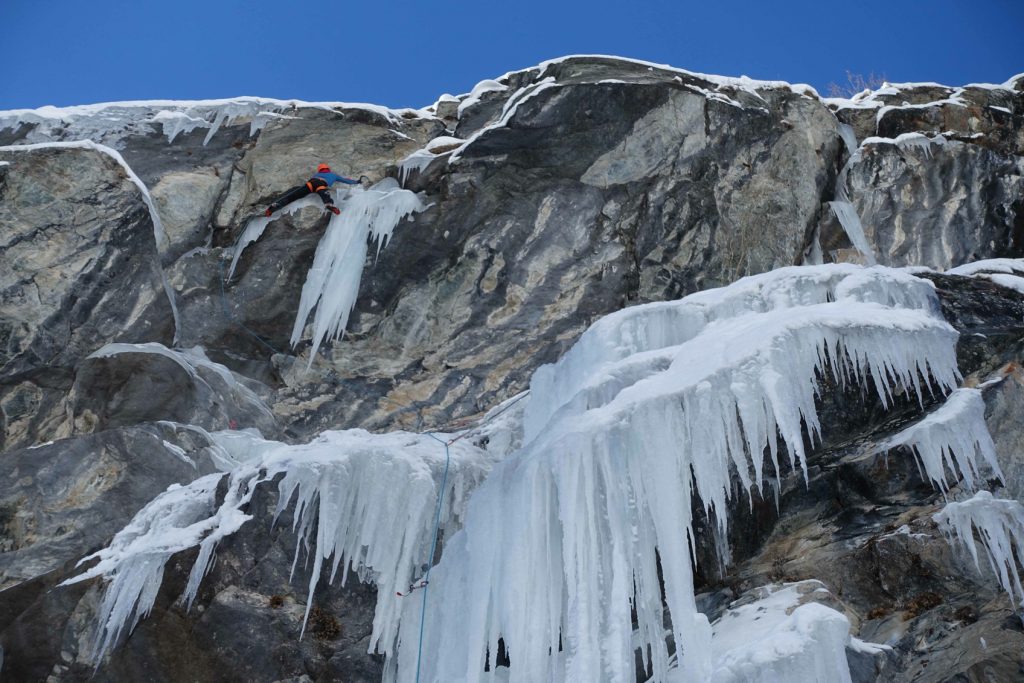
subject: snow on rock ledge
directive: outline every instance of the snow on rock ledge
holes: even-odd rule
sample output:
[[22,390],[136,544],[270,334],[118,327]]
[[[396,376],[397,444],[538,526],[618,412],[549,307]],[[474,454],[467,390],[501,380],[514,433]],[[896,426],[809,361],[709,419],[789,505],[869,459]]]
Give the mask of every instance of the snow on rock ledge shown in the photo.
[[[758,591],[763,595],[759,599],[730,607],[712,626],[713,683],[775,683],[780,681],[834,683],[848,683],[851,679],[845,649],[850,641],[850,622],[842,613],[817,602],[807,602],[816,595],[831,596],[822,583],[811,580],[790,584],[765,586]],[[688,683],[689,679],[670,676],[669,681]]]
[[946,271],[950,274],[986,279],[998,285],[1024,294],[1024,259],[998,258],[977,261],[956,267]]
[[317,109],[331,111],[354,109],[369,111],[395,121],[408,117],[425,117],[427,113],[413,109],[392,109],[374,104],[335,102],[311,102],[255,97],[240,97],[214,100],[142,100],[62,107],[46,106],[41,108],[0,111],[0,130],[8,129],[15,130],[23,125],[33,126],[26,136],[27,142],[42,142],[57,139],[87,139],[98,140],[117,148],[122,140],[131,135],[146,135],[160,129],[170,144],[180,134],[200,128],[209,130],[202,144],[207,144],[223,125],[232,125],[240,120],[248,120],[252,136],[273,119],[295,118],[283,112],[294,112],[301,109]]

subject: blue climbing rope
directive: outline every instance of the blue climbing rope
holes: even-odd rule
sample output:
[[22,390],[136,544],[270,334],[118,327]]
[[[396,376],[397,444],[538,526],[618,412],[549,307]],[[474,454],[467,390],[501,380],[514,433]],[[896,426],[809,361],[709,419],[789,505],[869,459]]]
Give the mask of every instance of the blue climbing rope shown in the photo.
[[435,515],[435,524],[432,543],[426,571],[422,583],[423,588],[416,673],[416,683],[420,681],[421,662],[425,623],[425,616],[427,600],[427,592],[429,584],[429,574],[434,560],[439,530],[439,525],[450,461],[450,442],[442,440],[432,433],[427,433],[428,436],[444,445],[446,461],[437,503]]

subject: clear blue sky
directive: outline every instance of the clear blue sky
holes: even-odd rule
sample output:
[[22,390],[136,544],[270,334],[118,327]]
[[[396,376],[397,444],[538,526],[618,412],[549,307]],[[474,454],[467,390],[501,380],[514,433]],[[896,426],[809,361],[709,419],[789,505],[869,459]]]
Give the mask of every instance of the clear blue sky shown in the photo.
[[343,2],[339,0],[235,1],[0,0],[0,109],[138,99],[198,99],[250,95],[311,100],[363,101],[395,106],[424,106],[444,92],[466,93],[477,81],[569,53],[617,54],[712,73],[811,83],[825,95],[830,82],[845,82],[846,72],[884,74],[892,81],[930,80],[947,83],[1000,82],[1024,70],[1024,0],[803,0],[711,1],[667,0],[628,2],[559,0]]

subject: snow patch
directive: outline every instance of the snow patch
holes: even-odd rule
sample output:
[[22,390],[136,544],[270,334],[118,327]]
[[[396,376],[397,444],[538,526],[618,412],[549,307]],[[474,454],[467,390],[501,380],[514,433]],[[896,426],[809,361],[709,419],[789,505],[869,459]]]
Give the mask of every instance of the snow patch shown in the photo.
[[[764,587],[765,597],[743,605],[731,607],[713,625],[712,643],[713,665],[711,683],[774,683],[779,681],[828,682],[843,683],[851,680],[845,649],[851,640],[849,635],[850,623],[845,615],[820,603],[808,602],[801,604],[808,586],[819,582],[809,581],[800,583]],[[680,677],[668,679],[682,683],[693,679]]]
[[998,285],[1018,292],[1024,295],[1024,277],[1016,275],[998,274],[984,274],[980,276],[993,282]]
[[994,259],[987,259],[961,265],[947,270],[947,274],[965,276],[971,276],[983,273],[999,273],[1024,275],[1024,259],[1000,258]]
[[460,102],[457,112],[457,117],[461,119],[463,114],[466,109],[477,104],[485,93],[492,92],[502,92],[508,90],[508,86],[491,79],[485,79],[476,84],[470,93]]
[[866,138],[862,143],[863,146],[872,145],[894,145],[903,150],[910,149],[919,149],[923,151],[926,158],[931,158],[933,145],[944,146],[947,142],[944,136],[940,134],[931,137],[921,133],[912,132],[899,135],[895,138],[890,138],[874,136]]
[[986,279],[998,285],[1024,294],[1024,259],[998,258],[977,261],[959,266],[946,271],[949,274]]
[[553,77],[547,77],[539,82],[531,84],[519,90],[506,100],[502,113],[497,121],[488,125],[476,132],[457,149],[451,155],[450,162],[455,163],[470,145],[484,135],[495,130],[506,127],[521,105],[547,89],[559,86]]
[[409,175],[413,172],[422,172],[435,158],[444,153],[460,146],[466,142],[462,139],[450,136],[440,136],[433,139],[423,148],[415,151],[399,162],[399,183],[404,186]]

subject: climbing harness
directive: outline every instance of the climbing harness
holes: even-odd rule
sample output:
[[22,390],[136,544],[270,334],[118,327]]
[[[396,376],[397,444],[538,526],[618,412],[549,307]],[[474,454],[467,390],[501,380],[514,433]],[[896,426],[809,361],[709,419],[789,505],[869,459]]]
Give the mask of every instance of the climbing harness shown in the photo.
[[[328,189],[328,184],[323,180],[318,178],[314,178],[304,183],[311,193],[315,193],[324,190]],[[313,180],[319,181],[319,184],[314,185]]]

